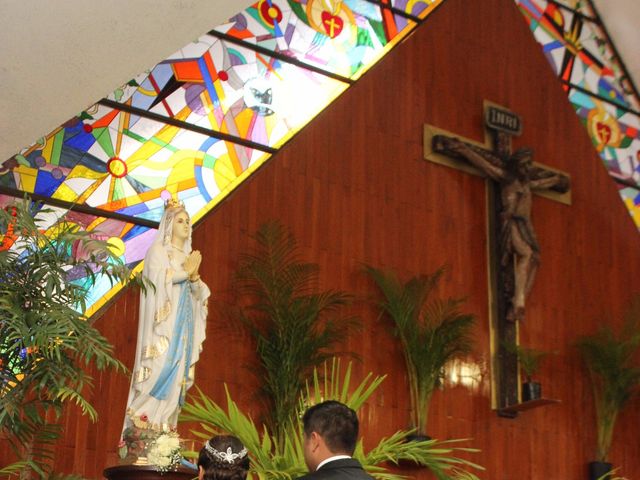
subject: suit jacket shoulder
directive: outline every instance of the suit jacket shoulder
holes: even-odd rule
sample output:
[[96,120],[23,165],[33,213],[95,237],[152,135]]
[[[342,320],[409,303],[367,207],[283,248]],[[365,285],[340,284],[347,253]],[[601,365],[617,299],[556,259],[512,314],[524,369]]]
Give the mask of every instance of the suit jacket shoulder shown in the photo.
[[297,480],[374,480],[362,467],[359,461],[352,458],[342,459],[332,461],[324,465],[317,471],[308,473]]

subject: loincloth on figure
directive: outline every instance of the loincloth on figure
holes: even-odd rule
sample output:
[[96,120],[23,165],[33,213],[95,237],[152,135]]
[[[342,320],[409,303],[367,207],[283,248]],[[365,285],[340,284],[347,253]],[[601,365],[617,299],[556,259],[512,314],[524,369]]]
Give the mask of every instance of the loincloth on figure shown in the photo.
[[516,253],[513,243],[513,227],[516,228],[522,240],[531,248],[534,253],[534,257],[538,257],[540,252],[539,244],[530,222],[527,218],[521,216],[511,215],[502,225],[500,243],[502,247],[502,253],[501,264],[506,265],[509,260],[509,256]]

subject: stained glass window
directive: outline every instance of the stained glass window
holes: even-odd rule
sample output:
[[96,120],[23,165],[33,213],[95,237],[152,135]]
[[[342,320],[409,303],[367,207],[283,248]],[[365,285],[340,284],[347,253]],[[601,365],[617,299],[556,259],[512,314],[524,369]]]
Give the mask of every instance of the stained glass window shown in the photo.
[[235,137],[271,147],[277,146],[289,138],[337,96],[347,88],[348,84],[274,58],[241,45],[231,43],[206,35],[153,68],[150,72],[139,77],[110,97],[127,105]]
[[570,101],[612,177],[618,182],[622,198],[636,224],[640,229],[640,100],[623,65],[619,60],[603,25],[591,3],[580,0],[516,0],[536,39],[540,43],[549,62],[567,92]]
[[404,19],[400,21],[392,11],[365,0],[296,0],[281,1],[261,0],[233,18],[228,23],[215,28],[213,33],[223,34],[287,56],[310,66],[350,79],[355,78],[378,59],[385,47],[405,29],[415,27],[415,22]]
[[640,150],[640,117],[631,112],[619,108],[613,104],[572,88],[569,92],[569,98],[583,124],[586,128],[597,150],[612,176],[621,179],[640,183],[640,175],[638,157]]
[[392,6],[398,9],[416,17],[423,18],[430,13],[432,9],[436,7],[440,2],[436,0],[389,0]]
[[[126,264],[138,269],[155,232],[166,199],[173,197],[182,200],[195,222],[203,217],[288,140],[431,13],[443,0],[406,1],[324,0],[259,0],[224,24],[218,26],[137,77],[0,165],[0,191],[19,197],[24,191],[59,206],[60,214],[72,207],[67,220],[119,244]],[[118,291],[100,280],[91,290],[89,314],[94,312]],[[88,279],[70,276],[70,281],[83,282]]]

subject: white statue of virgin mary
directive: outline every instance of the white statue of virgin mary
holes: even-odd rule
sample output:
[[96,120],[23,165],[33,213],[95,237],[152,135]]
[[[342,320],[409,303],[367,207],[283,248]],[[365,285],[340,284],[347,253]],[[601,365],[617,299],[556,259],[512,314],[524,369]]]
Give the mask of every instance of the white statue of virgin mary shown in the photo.
[[155,286],[141,294],[138,333],[135,359],[124,424],[123,439],[127,437],[131,427],[161,431],[175,430],[179,413],[184,402],[186,393],[194,381],[193,371],[200,354],[205,336],[207,306],[210,290],[200,278],[198,271],[201,261],[200,251],[191,251],[191,224],[188,214],[181,203],[171,200],[166,204],[156,238],[145,256],[143,274]]

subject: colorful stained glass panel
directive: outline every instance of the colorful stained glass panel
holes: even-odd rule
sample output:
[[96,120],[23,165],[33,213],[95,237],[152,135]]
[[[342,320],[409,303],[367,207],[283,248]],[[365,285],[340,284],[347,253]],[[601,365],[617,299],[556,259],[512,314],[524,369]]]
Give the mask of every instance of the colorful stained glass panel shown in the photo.
[[588,132],[596,149],[612,175],[623,180],[631,181],[640,186],[640,118],[636,115],[623,110],[577,90],[572,89],[569,94],[569,98],[577,113]]
[[566,0],[561,2],[552,2],[545,0],[515,0],[556,74],[562,82],[570,101],[610,174],[619,183],[621,196],[636,224],[640,228],[639,213],[640,187],[640,102],[624,74],[624,70],[595,12],[588,2]]
[[139,77],[111,97],[130,106],[271,147],[279,145],[290,137],[349,86],[345,83],[273,58],[250,49],[207,35],[153,68],[151,72]]
[[619,193],[638,229],[640,229],[640,190],[634,188],[621,186]]
[[[584,89],[592,93],[606,98],[624,107],[638,109],[638,102],[622,79],[622,71],[609,44],[605,39],[605,35],[598,23],[574,12],[546,1],[536,0],[517,1],[536,39],[542,46],[545,54],[555,72],[561,80]],[[581,10],[586,11],[587,7],[583,6]]]
[[391,0],[391,4],[393,7],[403,11],[408,14],[412,15],[419,18],[425,18],[436,6],[440,4],[442,0]]
[[0,184],[24,191],[149,220],[159,221],[166,199],[172,196],[183,200],[190,215],[198,219],[227,191],[234,187],[241,175],[256,163],[267,158],[268,154],[240,145],[231,143],[101,105],[96,105],[26,150],[14,159],[15,167],[0,174]]
[[365,69],[377,60],[387,44],[408,26],[414,27],[416,23],[402,19],[399,23],[397,18],[387,10],[365,0],[260,0],[231,19],[229,23],[216,27],[216,31],[264,48],[281,53],[311,66],[348,78],[356,78]]

